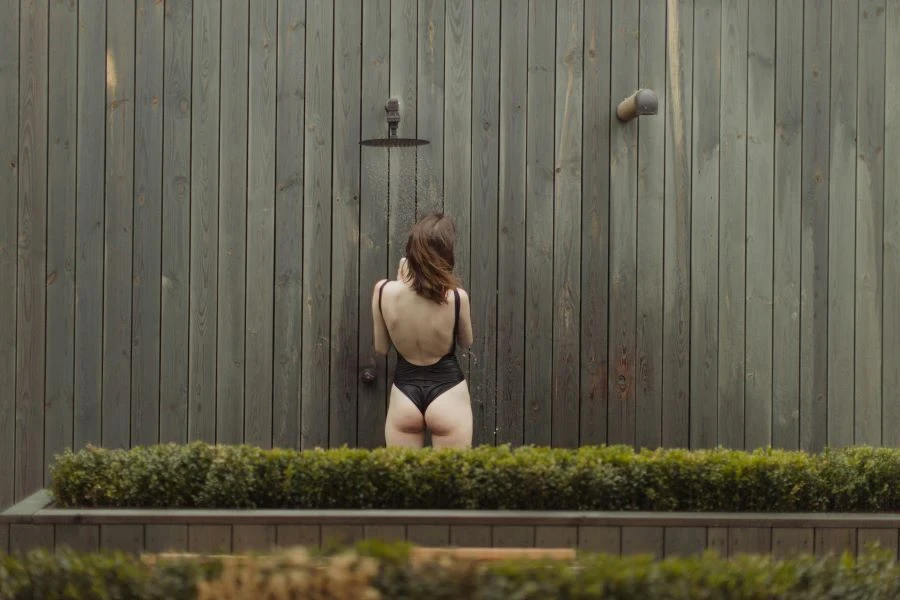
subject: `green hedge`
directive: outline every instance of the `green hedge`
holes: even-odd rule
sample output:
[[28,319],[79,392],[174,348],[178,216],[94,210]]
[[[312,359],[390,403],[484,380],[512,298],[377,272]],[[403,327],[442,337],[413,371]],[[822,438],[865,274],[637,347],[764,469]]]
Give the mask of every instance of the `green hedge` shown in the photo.
[[107,450],[90,447],[58,456],[53,466],[51,492],[60,507],[438,509],[605,510],[811,512],[867,512],[900,510],[900,450],[862,447],[828,450],[820,454],[774,450],[747,452],[717,449],[706,451],[664,450],[635,452],[629,447],[584,447],[577,449],[482,447],[469,450],[395,449],[266,450],[250,446],[217,446],[194,442],[187,445],[162,445],[124,450]]
[[152,567],[120,554],[90,554],[35,552],[21,558],[0,555],[0,600],[50,599],[197,600],[323,599],[394,600],[418,599],[533,600],[557,599],[680,600],[719,599],[876,600],[900,597],[900,569],[888,553],[868,552],[857,559],[800,557],[778,560],[763,556],[747,556],[725,559],[710,555],[681,559],[654,560],[648,557],[615,557],[604,555],[583,555],[573,562],[521,560],[481,564],[460,560],[440,559],[436,562],[416,563],[408,560],[404,544],[386,546],[369,542],[331,555],[311,555],[300,549],[223,564],[211,558],[204,562],[165,562]]

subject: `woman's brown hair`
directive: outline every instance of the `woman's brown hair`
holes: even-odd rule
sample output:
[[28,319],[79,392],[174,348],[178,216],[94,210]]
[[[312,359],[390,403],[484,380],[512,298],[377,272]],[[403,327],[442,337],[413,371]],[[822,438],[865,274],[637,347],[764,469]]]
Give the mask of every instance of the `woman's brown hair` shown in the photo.
[[420,220],[411,228],[406,247],[406,257],[407,277],[416,293],[439,304],[447,302],[447,292],[458,287],[459,283],[453,272],[454,264],[454,245],[456,234],[455,222],[450,217],[438,212],[432,212]]

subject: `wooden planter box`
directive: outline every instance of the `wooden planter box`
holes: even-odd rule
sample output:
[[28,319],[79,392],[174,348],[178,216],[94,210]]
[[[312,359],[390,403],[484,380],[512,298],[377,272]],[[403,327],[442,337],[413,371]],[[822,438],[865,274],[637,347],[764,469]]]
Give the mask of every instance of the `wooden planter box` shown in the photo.
[[873,541],[897,554],[900,514],[742,513],[602,512],[464,511],[420,510],[213,510],[55,509],[47,491],[40,491],[0,514],[0,551],[21,552],[35,547],[52,548],[67,546],[80,550],[117,549],[137,554],[171,552],[234,553],[298,545],[318,547],[331,541],[350,542],[363,539],[404,540],[428,547],[516,547],[572,548],[618,554],[650,553],[658,557],[695,554],[708,549],[727,555],[742,553],[772,553],[779,557],[797,552],[822,554],[860,551]]

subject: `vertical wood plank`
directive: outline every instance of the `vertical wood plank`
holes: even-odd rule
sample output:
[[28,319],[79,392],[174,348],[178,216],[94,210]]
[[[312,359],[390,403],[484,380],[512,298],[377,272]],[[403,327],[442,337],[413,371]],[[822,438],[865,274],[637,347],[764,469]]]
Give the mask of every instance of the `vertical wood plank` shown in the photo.
[[664,322],[662,387],[667,396],[662,408],[663,425],[662,440],[664,447],[688,447],[690,443],[690,404],[691,268],[691,205],[692,193],[691,150],[693,142],[693,41],[694,37],[693,0],[667,0],[666,149],[664,259]]
[[10,526],[7,524],[2,524],[0,527],[0,553],[10,553],[9,540],[9,531]]
[[582,551],[609,554],[616,556],[620,555],[622,551],[622,528],[618,527],[608,527],[578,526],[578,541],[577,548]]
[[445,525],[409,525],[407,528],[407,540],[414,545],[432,547],[444,547],[450,545],[450,527]]
[[332,546],[346,547],[351,546],[364,539],[363,527],[356,525],[323,525],[321,528],[321,547],[334,547]]
[[333,162],[334,197],[332,210],[331,311],[332,316],[330,353],[331,363],[329,436],[328,443],[332,447],[357,445],[358,377],[359,286],[360,176],[361,154],[359,142],[361,138],[360,117],[361,78],[362,8],[356,1],[335,2],[334,131],[342,134],[335,136]]
[[273,444],[277,447],[300,448],[301,357],[303,312],[302,308],[304,200],[304,144],[300,143],[305,131],[305,99],[306,5],[304,0],[294,1],[280,0],[279,5],[277,43],[278,47],[276,117],[277,122],[276,151],[274,337],[273,420]]
[[[472,134],[472,25],[473,12],[471,0],[445,0],[444,67],[444,131],[442,135],[444,143],[443,158],[443,210],[456,221],[457,239],[454,249],[455,259],[455,271],[463,287],[468,288],[470,283],[471,210]],[[467,377],[470,371],[468,349],[458,353],[460,365]]]
[[631,555],[648,554],[653,556],[658,559],[663,558],[665,551],[664,529],[660,527],[622,527],[622,547],[621,552],[623,556]]
[[76,159],[77,37],[78,33],[77,6],[73,3],[55,3],[50,6],[48,72],[54,75],[49,79],[47,180],[48,204],[47,208],[46,321],[47,346],[46,350],[45,383],[46,395],[44,480],[48,481],[50,460],[73,442],[74,332],[74,271],[76,196]]
[[719,209],[718,270],[718,373],[717,377],[718,403],[718,443],[730,448],[744,449],[745,413],[745,315],[746,240],[748,232],[746,226],[747,111],[748,45],[748,0],[724,0],[722,8],[721,104]]
[[756,527],[752,528],[730,528],[728,531],[728,556],[734,556],[741,554],[769,554],[772,549],[772,529],[763,527]]
[[[609,282],[609,359],[610,363],[608,419],[608,441],[612,444],[634,444],[636,431],[636,361],[637,279],[638,141],[638,121],[618,122],[614,109],[610,113],[611,126],[610,139],[610,169]],[[617,0],[612,3],[612,20],[614,24],[611,57],[613,67],[610,86],[612,103],[618,103],[639,87],[640,29],[640,3],[629,0]]]
[[276,526],[270,525],[235,525],[233,528],[233,547],[232,551],[236,553],[254,551],[267,552],[273,549],[276,545],[276,537],[277,533]]
[[273,339],[274,265],[276,141],[276,112],[277,4],[273,2],[250,2],[249,63],[247,202],[247,264],[252,266],[247,272],[245,352],[246,375],[245,380],[244,442],[263,447],[271,447],[273,440]]
[[133,217],[135,85],[135,3],[109,3],[107,7],[106,58],[106,139],[102,341],[103,347],[103,376],[101,426],[101,441],[105,448],[126,448],[130,445],[131,379]]
[[15,500],[19,500],[42,487],[44,474],[45,335],[46,277],[47,149],[48,25],[48,5],[42,2],[26,2],[21,5],[20,36],[19,138],[17,311],[16,364]]
[[827,312],[828,200],[830,121],[829,113],[830,81],[830,40],[831,6],[806,0],[804,12],[803,55],[802,171],[800,317],[800,449],[814,452],[821,451],[827,440]]
[[857,530],[857,538],[856,549],[858,553],[862,553],[867,552],[870,546],[876,546],[881,550],[892,554],[896,561],[898,553],[898,530],[895,528],[861,528]]
[[814,530],[806,528],[773,528],[772,533],[772,553],[775,558],[783,558],[798,554],[809,554],[813,552],[815,547]]
[[[378,376],[372,384],[358,382],[358,421],[357,442],[360,447],[371,448],[383,446],[387,390],[390,384],[386,377],[386,359],[375,354],[373,336],[372,301],[375,282],[386,276],[390,276],[388,261],[388,225],[385,217],[388,213],[388,150],[364,147],[361,152],[360,191],[359,322],[359,368],[373,368]],[[362,3],[362,45],[361,138],[384,137],[388,135],[385,109],[385,104],[392,92],[389,86],[390,56],[390,0],[376,0]]]
[[717,444],[718,315],[718,259],[720,122],[721,6],[720,0],[696,0],[694,13],[695,29],[703,34],[697,36],[694,47],[694,57],[719,57],[719,60],[697,60],[693,74],[693,121],[691,226],[691,337],[690,356],[691,372],[690,439],[692,448],[710,448]]
[[[13,524],[9,526],[9,554],[25,554],[34,549],[52,550],[54,546],[54,540],[55,534],[53,525],[41,525]],[[24,16],[26,11],[22,11]]]
[[[18,183],[17,179],[19,159],[18,139],[19,65],[19,0],[1,0],[0,13],[7,16],[0,20],[0,196],[10,200],[0,203],[0,380],[7,383],[0,387],[0,464],[15,465],[15,441],[16,381],[17,266]],[[5,507],[13,504],[15,500],[14,486],[15,470],[4,469],[0,476],[0,506]],[[8,547],[8,527],[4,525],[0,529],[0,536],[5,533]],[[5,547],[0,539],[0,552]]]
[[445,70],[445,30],[446,0],[423,0],[417,3],[417,66],[416,131],[419,138],[429,140],[429,144],[418,148],[417,154],[416,193],[416,215],[418,219],[433,211],[443,211],[444,122]]
[[497,303],[497,442],[521,445],[524,439],[524,368],[526,267],[525,263],[526,189],[526,160],[528,20],[529,10],[527,0],[514,0],[501,3],[500,28],[500,119],[498,225],[497,236],[498,260]]
[[454,547],[492,547],[492,528],[487,525],[474,525],[470,526],[459,525],[450,527],[450,545]]
[[221,38],[220,109],[221,123],[219,145],[219,208],[217,263],[216,419],[216,441],[225,445],[244,442],[245,384],[245,351],[247,275],[256,271],[256,266],[248,264],[247,249],[247,187],[249,99],[249,1],[235,0],[222,3],[222,31],[227,33]]
[[881,446],[882,441],[883,349],[882,329],[883,309],[883,258],[885,189],[884,185],[885,103],[886,30],[885,13],[885,0],[860,0],[859,21],[859,72],[857,126],[858,133],[856,196],[855,367],[854,444]]
[[86,552],[84,553],[96,552],[100,550],[100,526],[96,525],[55,525],[55,538],[54,542],[56,551],[65,548],[78,552]]
[[192,553],[230,553],[232,550],[232,536],[233,538],[232,526],[228,525],[188,525],[188,551]]
[[774,200],[773,371],[773,446],[794,449],[799,448],[800,407],[799,402],[800,328],[800,261],[802,129],[803,69],[803,5],[799,2],[777,2],[777,15],[775,71],[776,75],[775,124],[775,196]]
[[188,526],[184,525],[145,525],[145,548],[147,552],[152,553],[177,552],[186,552],[188,549]]
[[307,7],[305,123],[304,158],[303,277],[303,313],[301,361],[301,446],[307,448],[328,445],[328,405],[330,352],[331,226],[332,171],[332,99],[334,12],[332,3],[311,3]]
[[667,107],[666,88],[666,9],[663,3],[650,0],[642,0],[640,7],[639,73],[640,85],[655,90],[659,101],[658,117],[638,121],[637,178],[637,253],[636,292],[637,314],[635,340],[636,344],[632,374],[635,388],[635,447],[658,448],[662,442],[663,387],[664,289],[665,187],[665,144]]
[[193,20],[192,3],[187,0],[166,1],[166,15],[164,27],[165,47],[163,146],[163,210],[160,393],[160,442],[182,443],[187,442],[188,402],[189,271],[190,267],[191,140],[192,119],[192,40]]
[[112,525],[100,525],[100,548],[103,550],[113,550],[137,555],[145,551],[144,529],[144,525],[134,525],[114,524]]
[[535,547],[542,548],[575,548],[578,546],[579,534],[579,528],[576,526],[537,526],[535,529]]
[[706,550],[707,544],[707,528],[703,527],[666,527],[664,535],[664,553],[665,557],[679,556],[683,557],[700,554]]
[[402,525],[366,525],[364,528],[364,538],[367,540],[394,541],[406,541],[406,526]]
[[556,36],[556,128],[554,140],[555,156],[554,247],[553,286],[554,294],[553,331],[553,403],[551,413],[551,443],[558,447],[573,447],[578,446],[580,378],[579,360],[580,350],[581,272],[581,205],[583,62],[584,38],[584,0],[561,0],[557,3]]
[[727,557],[729,553],[729,529],[726,527],[710,527],[707,531],[707,550],[719,555],[721,557]]
[[[525,377],[524,386],[525,405],[523,442],[548,447],[551,442],[552,380],[553,299],[553,221],[554,199],[554,150],[546,140],[555,139],[555,102],[555,3],[538,0],[529,0],[528,28],[527,132],[526,205],[526,249],[525,324],[526,330],[524,356]],[[605,382],[601,390],[596,379],[588,376],[593,391],[583,402],[581,419],[582,443],[605,441],[606,429]],[[606,344],[604,330],[592,329],[590,337],[582,336],[582,352],[595,368],[594,373],[605,373]],[[589,230],[601,234],[606,221],[605,210],[593,203],[585,203],[592,210]],[[605,262],[601,259],[585,266],[593,270],[587,274],[596,276],[595,285],[606,286]],[[586,153],[584,158],[598,161],[584,173],[598,176],[606,172],[607,166],[597,157]],[[589,313],[584,323],[606,326],[605,316],[597,320],[595,313]],[[587,69],[586,78],[594,76],[594,69]],[[597,123],[599,119],[594,118],[585,123]],[[595,203],[598,198],[593,194],[590,198]],[[586,194],[594,193],[585,186]],[[586,18],[586,26],[593,22]],[[600,59],[596,68],[602,68]]]
[[854,343],[854,304],[855,256],[854,233],[856,218],[856,144],[857,48],[858,44],[857,31],[858,1],[833,3],[831,57],[830,114],[831,146],[829,155],[828,284],[828,371],[827,382],[828,396],[827,443],[836,447],[852,445],[854,433]]
[[774,226],[773,222],[775,129],[775,68],[776,0],[764,0],[749,3],[748,59],[747,174],[746,322],[745,425],[744,436],[746,450],[772,445],[773,389],[773,264]]
[[530,548],[535,546],[535,526],[493,526],[492,531],[493,547],[524,548]]
[[853,528],[816,528],[814,536],[815,538],[815,552],[816,556],[823,556],[828,555],[841,556],[844,552],[848,552],[852,555],[856,555],[857,541],[856,530]]
[[[885,310],[883,316],[883,444],[893,447],[900,444],[900,311]],[[885,201],[884,206],[884,255],[883,259],[884,277],[883,292],[886,299],[900,298],[900,169],[888,168],[884,174]],[[900,98],[900,0],[889,0],[886,7],[886,39],[885,98]],[[900,105],[896,102],[885,102],[885,141],[884,160],[886,165],[900,165]]]
[[320,527],[316,525],[278,525],[276,533],[277,545],[283,548],[300,546],[304,547],[317,548],[321,546],[320,531]]
[[188,440],[215,441],[216,389],[217,289],[218,283],[217,262],[219,209],[219,132],[221,7],[217,1],[201,0],[194,5],[192,87],[193,115],[191,132],[190,275],[189,390]]
[[131,446],[156,444],[159,436],[160,396],[160,285],[161,280],[163,113],[162,99],[164,91],[164,4],[150,0],[140,0],[136,5],[135,49],[134,218],[134,247],[132,282],[131,436]]
[[500,51],[499,34],[500,2],[473,2],[472,112],[471,237],[470,297],[474,336],[474,342],[470,352],[470,374],[469,384],[474,420],[473,445],[493,444],[495,439],[496,417],[496,364],[497,330],[496,310],[497,254],[496,244],[479,242],[496,239],[498,229],[499,143],[499,69]]

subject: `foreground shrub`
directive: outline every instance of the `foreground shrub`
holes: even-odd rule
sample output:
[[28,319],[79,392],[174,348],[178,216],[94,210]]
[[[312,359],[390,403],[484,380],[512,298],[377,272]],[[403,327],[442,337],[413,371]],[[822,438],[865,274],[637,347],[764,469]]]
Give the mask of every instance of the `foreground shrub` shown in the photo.
[[727,560],[712,555],[683,559],[654,560],[649,557],[614,557],[603,555],[583,555],[573,562],[530,560],[481,563],[443,557],[426,562],[410,561],[405,543],[388,545],[367,542],[352,550],[313,555],[300,548],[267,556],[245,557],[223,561],[211,557],[202,561],[168,560],[151,567],[120,554],[33,553],[23,558],[0,555],[0,600],[40,598],[150,600],[169,598],[176,600],[247,600],[303,598],[309,600],[341,599],[380,600],[430,599],[524,600],[565,599],[672,600],[718,599],[879,600],[900,597],[900,569],[888,553],[868,552],[858,559],[804,556],[780,561],[766,556],[743,556]]
[[214,446],[198,442],[185,445],[163,445],[122,450],[108,450],[91,447],[59,456],[52,467],[51,493],[59,507],[208,508],[603,510],[789,512],[879,512],[900,510],[900,450],[863,447],[827,450],[820,455],[769,449],[750,452],[720,449],[691,451],[674,449],[635,452],[629,447],[582,447],[577,449],[482,447],[469,450],[397,449],[264,450],[253,446]]

